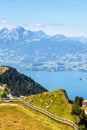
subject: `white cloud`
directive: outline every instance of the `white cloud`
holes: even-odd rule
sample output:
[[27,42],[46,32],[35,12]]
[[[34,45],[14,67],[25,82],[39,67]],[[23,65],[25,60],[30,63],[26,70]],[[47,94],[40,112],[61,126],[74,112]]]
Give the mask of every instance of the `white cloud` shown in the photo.
[[29,28],[33,26],[30,24],[23,24],[22,26],[25,28]]
[[0,28],[8,27],[8,21],[6,20],[0,20]]
[[16,27],[17,26],[19,25],[8,23],[9,22],[5,19],[2,20],[0,20],[0,30],[2,28],[6,28],[11,29]]
[[38,23],[37,22],[36,27],[42,27],[43,29],[44,25],[45,24]]
[[7,25],[8,23],[8,21],[6,20],[2,20],[1,23],[3,25]]

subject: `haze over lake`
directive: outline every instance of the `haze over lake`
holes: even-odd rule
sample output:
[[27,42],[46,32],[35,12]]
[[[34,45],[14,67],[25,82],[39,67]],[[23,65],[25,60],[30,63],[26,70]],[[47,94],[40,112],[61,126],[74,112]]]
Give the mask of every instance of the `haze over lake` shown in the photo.
[[40,71],[35,71],[23,70],[24,69],[20,70],[20,72],[26,74],[28,76],[29,76],[42,85],[50,91],[56,90],[60,88],[62,88],[66,90],[68,95],[70,99],[74,99],[75,96],[81,96],[86,99],[87,99],[87,74],[86,72],[72,71],[62,71],[56,72]]

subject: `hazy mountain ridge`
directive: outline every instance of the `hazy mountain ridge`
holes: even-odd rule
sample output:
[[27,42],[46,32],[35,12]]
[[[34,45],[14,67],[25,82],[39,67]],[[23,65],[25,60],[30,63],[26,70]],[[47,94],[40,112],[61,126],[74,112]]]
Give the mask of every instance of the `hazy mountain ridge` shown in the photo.
[[74,38],[70,38],[63,35],[58,34],[54,36],[49,36],[44,33],[45,32],[39,31],[35,32],[33,31],[27,30],[22,27],[18,27],[11,30],[9,30],[5,28],[1,30],[0,31],[0,64],[3,65],[8,65],[13,66],[17,68],[23,68],[33,70],[46,70],[50,71],[67,70],[87,70],[87,44],[80,41]]

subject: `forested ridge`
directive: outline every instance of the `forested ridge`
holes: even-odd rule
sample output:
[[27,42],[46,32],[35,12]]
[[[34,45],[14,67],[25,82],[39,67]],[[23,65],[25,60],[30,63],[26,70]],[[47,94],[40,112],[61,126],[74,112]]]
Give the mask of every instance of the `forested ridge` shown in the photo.
[[[26,96],[28,95],[41,93],[45,91],[49,91],[43,87],[38,83],[36,82],[31,78],[23,74],[19,73],[16,69],[11,67],[6,67],[9,69],[7,69],[2,73],[0,73],[0,84],[7,84],[8,87],[12,93],[18,96],[22,95]],[[1,67],[0,67],[1,70],[3,68]]]

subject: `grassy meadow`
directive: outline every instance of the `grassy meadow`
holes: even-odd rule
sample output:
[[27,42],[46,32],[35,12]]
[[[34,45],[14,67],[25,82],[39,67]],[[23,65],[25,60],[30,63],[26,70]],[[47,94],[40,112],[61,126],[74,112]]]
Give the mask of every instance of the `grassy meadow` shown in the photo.
[[37,111],[32,110],[20,104],[10,103],[1,103],[0,106],[0,130],[64,130],[69,129],[67,130],[72,130],[74,129],[66,125],[56,122],[48,117],[42,114],[37,112]]
[[73,116],[71,115],[72,105],[69,101],[69,100],[65,91],[66,90],[61,89],[51,92],[45,92],[41,94],[33,95],[26,98],[25,99],[26,101],[30,103],[46,110],[52,113],[57,116],[63,117],[64,118],[69,119],[75,122],[76,123],[80,122],[79,121],[79,118],[77,116]]

